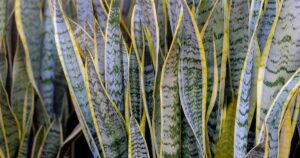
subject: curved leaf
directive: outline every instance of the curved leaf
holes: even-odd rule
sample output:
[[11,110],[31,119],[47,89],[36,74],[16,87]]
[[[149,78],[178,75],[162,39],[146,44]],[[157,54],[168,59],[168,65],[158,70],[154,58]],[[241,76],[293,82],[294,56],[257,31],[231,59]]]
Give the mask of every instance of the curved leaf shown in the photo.
[[186,3],[183,6],[183,31],[182,44],[179,57],[179,91],[181,103],[184,113],[196,137],[197,143],[200,148],[200,156],[205,157],[207,153],[206,150],[206,139],[205,141],[206,125],[205,117],[206,111],[206,102],[207,80],[207,71],[205,55],[204,49],[196,23],[193,15],[190,11]]
[[95,127],[94,127],[88,101],[88,97],[86,89],[85,84],[83,73],[83,64],[80,58],[78,47],[69,24],[66,20],[66,18],[62,12],[61,4],[59,4],[59,0],[55,0],[53,4],[54,12],[53,18],[55,34],[55,40],[60,61],[65,75],[74,105],[75,110],[80,123],[83,129],[83,132],[93,154],[95,156],[99,155],[100,145],[96,140],[97,138]]

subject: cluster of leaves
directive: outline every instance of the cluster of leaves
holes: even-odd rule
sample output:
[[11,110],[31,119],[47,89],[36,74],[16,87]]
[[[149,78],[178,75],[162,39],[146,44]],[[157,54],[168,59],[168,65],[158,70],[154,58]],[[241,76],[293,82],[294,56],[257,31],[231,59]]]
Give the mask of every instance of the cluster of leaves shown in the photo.
[[300,117],[299,113],[300,103],[300,40],[300,1],[296,0],[0,0],[0,157],[100,157],[112,158],[117,157],[234,157],[238,158],[249,157],[282,157],[297,156],[300,128]]

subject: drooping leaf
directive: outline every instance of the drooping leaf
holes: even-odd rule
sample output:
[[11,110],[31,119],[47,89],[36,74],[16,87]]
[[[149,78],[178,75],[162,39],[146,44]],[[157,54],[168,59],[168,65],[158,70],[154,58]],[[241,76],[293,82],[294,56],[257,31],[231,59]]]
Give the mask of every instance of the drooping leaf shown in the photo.
[[83,129],[83,132],[90,148],[94,156],[99,155],[100,145],[96,140],[97,139],[96,130],[93,124],[91,113],[89,108],[88,97],[85,84],[83,73],[83,64],[80,58],[79,53],[78,47],[72,32],[70,25],[66,20],[66,18],[62,11],[61,5],[58,0],[55,0],[53,4],[54,11],[53,18],[55,34],[55,40],[60,61],[66,78],[71,95],[75,110],[80,123]]

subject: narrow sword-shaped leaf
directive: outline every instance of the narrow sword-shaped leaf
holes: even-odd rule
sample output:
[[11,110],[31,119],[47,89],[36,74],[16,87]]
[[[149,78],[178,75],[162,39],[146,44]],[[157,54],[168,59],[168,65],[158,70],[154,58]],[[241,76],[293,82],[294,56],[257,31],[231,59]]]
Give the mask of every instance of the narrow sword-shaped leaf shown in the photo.
[[0,115],[3,125],[4,126],[0,128],[4,128],[4,135],[8,146],[9,152],[9,157],[14,157],[16,154],[18,149],[21,132],[20,134],[20,126],[18,121],[11,108],[9,104],[8,96],[6,92],[5,88],[2,82],[0,80]]
[[251,100],[255,94],[253,90],[255,85],[255,79],[257,71],[255,71],[255,62],[258,63],[255,59],[256,50],[256,32],[258,24],[258,21],[261,16],[262,7],[264,2],[260,0],[254,0],[251,5],[250,16],[249,36],[251,36],[243,68],[241,73],[241,77],[239,85],[238,97],[236,111],[236,116],[234,132],[234,157],[239,158],[244,158],[247,152],[248,138],[248,131],[250,127],[248,124],[249,116],[249,112],[251,105],[256,101]]
[[161,123],[161,138],[160,153],[160,157],[180,157],[180,152],[181,144],[180,146],[181,138],[181,110],[179,94],[178,77],[179,54],[180,52],[180,30],[182,25],[182,21],[183,11],[181,10],[179,17],[178,24],[176,30],[174,34],[173,40],[165,61],[162,70],[161,80],[160,87],[160,95],[161,103],[160,107]]
[[24,110],[22,111],[28,111],[23,113],[22,131],[21,135],[17,158],[26,158],[29,152],[31,151],[30,146],[30,135],[32,124],[34,109],[34,90],[30,84],[27,88],[24,105]]
[[49,127],[46,132],[41,144],[41,147],[39,151],[38,157],[49,158],[54,158],[56,157],[60,146],[62,142],[63,137],[62,136],[62,129],[60,121],[57,119],[55,119]]
[[[0,41],[2,42],[4,38],[5,29],[7,17],[6,12],[7,8],[6,10],[7,4],[7,0],[1,0],[0,3]],[[0,44],[0,48],[2,45],[3,44]]]
[[129,142],[128,148],[129,152],[128,153],[128,157],[131,158],[150,158],[148,149],[146,141],[144,137],[141,132],[140,128],[137,122],[134,117],[131,117],[130,122],[130,128],[128,136],[129,137],[128,144]]
[[94,18],[93,9],[92,0],[77,0],[77,17],[79,24],[83,27],[87,24],[92,25],[90,26],[94,26]]
[[197,141],[191,127],[190,126],[187,121],[187,120],[183,114],[181,117],[182,118],[181,125],[181,157],[184,158],[194,158],[199,157],[199,153],[200,151],[197,144]]
[[97,132],[98,139],[100,140],[101,146],[104,153],[104,157],[124,157],[128,156],[127,151],[127,139],[126,130],[124,126],[125,121],[115,105],[113,104],[111,99],[108,96],[95,68],[95,66],[91,58],[87,58],[86,73],[87,81],[87,87],[89,94],[89,99],[92,116]]
[[[94,36],[94,40],[95,58],[96,59],[95,62],[96,64],[99,72],[100,78],[101,76],[102,81],[105,81],[105,48],[105,41],[103,32],[98,23],[96,23],[95,28]],[[105,82],[102,83],[105,84]]]
[[21,40],[23,44],[26,56],[26,67],[30,81],[35,89],[36,89],[38,92],[39,88],[41,69],[42,46],[43,38],[42,26],[43,26],[42,22],[40,18],[41,6],[39,0],[15,0],[15,15],[17,28],[20,35]]
[[204,47],[193,15],[189,9],[186,3],[184,1],[183,8],[183,30],[182,44],[179,57],[179,91],[181,103],[184,113],[195,135],[197,142],[197,144],[200,148],[200,156],[205,157],[207,153],[206,148],[205,134],[206,126],[205,116],[206,112],[207,71]]
[[102,0],[93,0],[93,3],[96,14],[96,17],[100,26],[101,26],[101,30],[104,31],[106,30],[107,20],[107,13],[106,11]]
[[40,90],[42,98],[43,98],[44,104],[51,119],[53,119],[54,115],[54,93],[55,87],[54,83],[55,75],[55,67],[61,66],[59,65],[55,65],[58,58],[56,56],[56,49],[54,37],[54,29],[51,16],[50,9],[50,1],[46,0],[44,0],[44,30],[45,32],[43,42],[42,55],[41,62],[44,64],[41,64],[41,77]]
[[156,10],[154,2],[154,0],[136,0],[136,5],[138,5],[141,9],[141,23],[150,30],[149,31],[149,32],[151,36],[151,39],[148,39],[149,45],[151,45],[153,46],[153,50],[149,50],[151,51],[155,54],[154,58],[153,62],[154,60],[155,66],[153,67],[157,68],[158,64],[159,43],[159,29],[157,19]]
[[122,113],[124,112],[124,100],[125,80],[123,72],[123,54],[127,53],[123,42],[120,27],[120,3],[118,0],[114,0],[111,4],[110,9],[107,25],[105,46],[105,82],[107,91]]
[[174,34],[176,30],[176,28],[178,21],[179,17],[178,19],[180,13],[180,9],[182,6],[182,1],[180,0],[167,0],[168,13],[170,21],[171,28],[172,34]]
[[53,18],[55,34],[55,40],[60,61],[65,75],[72,98],[74,105],[75,110],[80,123],[83,129],[83,132],[90,148],[94,156],[99,156],[100,144],[96,141],[97,137],[94,125],[93,124],[91,113],[89,106],[88,99],[83,73],[83,64],[80,58],[79,53],[78,47],[69,24],[66,19],[62,12],[61,4],[59,4],[59,0],[55,0],[53,4],[54,12]]
[[41,147],[42,141],[45,135],[45,129],[44,127],[40,127],[36,133],[34,137],[33,143],[31,151],[31,158],[38,158],[38,153]]
[[261,53],[264,48],[273,23],[278,9],[277,8],[277,0],[265,0],[264,2],[266,6],[264,8],[263,15],[260,22],[257,34],[259,46],[261,51]]

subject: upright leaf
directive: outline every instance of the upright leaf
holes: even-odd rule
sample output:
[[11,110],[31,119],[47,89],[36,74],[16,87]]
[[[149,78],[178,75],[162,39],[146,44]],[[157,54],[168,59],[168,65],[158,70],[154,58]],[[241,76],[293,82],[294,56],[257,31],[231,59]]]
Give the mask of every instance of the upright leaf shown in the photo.
[[102,150],[105,157],[124,157],[128,156],[127,153],[127,139],[126,130],[124,126],[124,120],[122,116],[118,110],[116,106],[109,97],[99,77],[98,73],[95,68],[95,66],[91,58],[87,58],[86,73],[87,81],[87,87],[89,94],[89,99],[92,116],[97,132],[98,139],[100,140]]
[[123,54],[127,54],[126,49],[126,47],[123,42],[122,39],[120,27],[120,4],[121,2],[117,0],[113,0],[110,7],[109,18],[108,16],[105,46],[105,82],[107,91],[122,113],[123,113],[124,109],[124,94],[125,80],[123,72],[124,72],[123,67]]
[[66,21],[66,17],[62,12],[61,4],[59,4],[59,0],[55,0],[53,4],[54,12],[53,18],[55,34],[55,40],[60,61],[66,78],[71,95],[74,107],[78,118],[81,125],[83,129],[83,132],[86,138],[90,148],[94,156],[99,155],[100,145],[97,139],[96,130],[93,124],[91,113],[89,106],[87,93],[83,73],[83,64],[80,58],[78,48],[69,23]]
[[200,156],[205,157],[207,153],[206,150],[205,132],[206,128],[205,113],[206,115],[206,102],[207,80],[207,72],[205,54],[204,49],[196,23],[193,15],[189,9],[186,3],[184,1],[183,10],[183,31],[182,44],[179,57],[179,91],[181,103],[184,113],[195,135],[198,145],[200,149]]
[[182,17],[183,13],[181,9],[179,17],[178,23],[169,52],[168,53],[162,69],[160,92],[161,105],[160,110],[161,114],[161,136],[160,157],[180,157],[180,152],[181,144],[180,146],[181,138],[181,109],[179,96],[178,75],[179,56],[180,50],[180,29],[182,32]]
[[259,130],[262,125],[262,123],[265,119],[266,114],[279,91],[286,82],[299,67],[300,65],[300,53],[297,52],[300,51],[300,41],[298,36],[296,35],[300,33],[300,22],[299,24],[300,17],[297,16],[300,11],[298,7],[296,7],[300,5],[300,2],[291,0],[287,0],[280,2],[277,15],[274,20],[274,25],[276,28],[272,39],[272,33],[269,37],[263,52],[260,70],[261,71],[258,77],[258,85],[260,86],[259,93],[258,104],[259,107],[257,117],[258,115],[258,120],[257,124]]
[[150,158],[146,141],[144,137],[141,132],[140,128],[137,122],[134,117],[131,117],[130,122],[129,140],[128,151],[129,149],[128,156],[130,158]]

